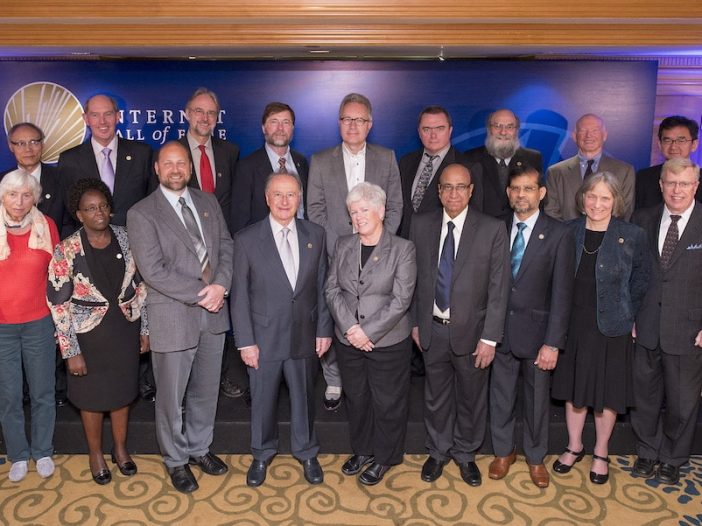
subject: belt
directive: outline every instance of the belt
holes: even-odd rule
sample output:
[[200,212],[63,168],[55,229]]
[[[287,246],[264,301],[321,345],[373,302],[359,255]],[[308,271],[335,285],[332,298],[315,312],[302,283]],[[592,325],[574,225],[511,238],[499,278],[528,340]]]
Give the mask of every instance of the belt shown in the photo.
[[449,319],[441,318],[437,316],[433,316],[433,321],[442,325],[448,325],[450,324],[450,320]]

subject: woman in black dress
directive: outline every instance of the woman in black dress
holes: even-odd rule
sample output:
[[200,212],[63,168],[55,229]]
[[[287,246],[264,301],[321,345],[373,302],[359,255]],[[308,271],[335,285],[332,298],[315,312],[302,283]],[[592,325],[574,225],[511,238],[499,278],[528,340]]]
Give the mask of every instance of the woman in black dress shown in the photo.
[[582,435],[588,408],[593,407],[596,435],[590,479],[593,483],[602,484],[608,481],[608,444],[618,413],[624,413],[632,405],[631,364],[632,341],[631,337],[635,316],[646,292],[651,267],[645,232],[637,226],[617,219],[626,210],[619,180],[610,172],[600,172],[586,179],[576,195],[579,209],[585,216],[569,222],[575,233],[577,267],[573,305],[566,349],[554,372],[552,397],[566,401],[566,421],[570,440],[564,453],[553,463],[555,473],[567,473],[584,455]]
[[112,196],[107,186],[99,179],[81,179],[71,190],[68,206],[71,213],[84,226],[57,246],[50,264],[47,296],[57,330],[59,343],[68,371],[68,398],[79,409],[89,450],[90,469],[96,484],[106,484],[112,480],[102,453],[102,428],[104,412],[110,413],[113,440],[112,461],[125,476],[135,475],[137,468],[126,448],[129,404],[137,397],[139,354],[147,351],[149,347],[143,303],[146,295],[145,285],[136,271],[124,227],[109,225]]

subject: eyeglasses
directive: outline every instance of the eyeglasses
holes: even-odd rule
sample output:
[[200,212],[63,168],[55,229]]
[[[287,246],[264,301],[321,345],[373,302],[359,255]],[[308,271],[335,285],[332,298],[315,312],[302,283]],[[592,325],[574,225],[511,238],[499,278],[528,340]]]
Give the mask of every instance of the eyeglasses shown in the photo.
[[282,120],[274,119],[270,119],[266,121],[266,124],[269,125],[273,127],[277,127],[281,125],[284,127],[291,127],[293,124],[291,120],[287,119]]
[[467,193],[468,189],[473,185],[459,184],[454,185],[452,184],[440,184],[438,189],[442,192],[449,193],[449,194],[455,191],[459,193]]
[[533,193],[537,191],[539,187],[535,186],[509,186],[508,189],[511,192],[517,193],[521,191],[525,192],[526,193]]
[[490,123],[490,127],[493,129],[503,131],[512,131],[516,129],[518,129],[517,128],[516,124],[512,123],[508,124],[504,124]]
[[695,139],[690,139],[683,137],[673,138],[667,137],[663,137],[660,141],[663,146],[671,146],[673,143],[679,146],[684,146],[687,142],[691,142]]
[[300,195],[299,194],[298,192],[289,192],[285,193],[281,192],[273,192],[269,195],[275,200],[281,200],[284,198],[288,200],[291,200],[296,198]]
[[352,123],[358,126],[361,126],[366,124],[370,122],[370,119],[367,119],[359,117],[355,118],[347,117],[341,117],[339,120],[346,126],[347,126],[351,127]]
[[82,211],[89,214],[95,214],[99,210],[103,212],[105,212],[109,211],[111,207],[108,203],[100,203],[102,204],[96,206],[94,205],[87,208],[80,210]]
[[29,148],[34,148],[42,144],[43,139],[34,139],[27,141],[23,140],[17,141],[10,141],[11,144],[17,147],[22,148],[31,147]]
[[674,181],[660,181],[665,188],[670,189],[678,188],[682,190],[688,190],[698,182]]
[[445,132],[448,128],[448,126],[444,125],[440,125],[442,126],[430,127],[424,127],[420,128],[420,131],[424,134],[429,135],[433,132],[436,132],[438,134]]
[[198,107],[190,110],[198,116],[198,117],[202,117],[205,116],[209,119],[210,118],[217,118],[218,116],[218,111],[212,110],[207,111],[203,109]]

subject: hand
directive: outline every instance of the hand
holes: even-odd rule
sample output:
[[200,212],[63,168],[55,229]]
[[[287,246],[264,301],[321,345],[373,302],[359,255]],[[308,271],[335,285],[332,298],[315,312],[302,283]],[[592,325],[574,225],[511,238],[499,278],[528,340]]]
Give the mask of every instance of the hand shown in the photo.
[[140,335],[140,354],[143,354],[150,351],[150,344],[149,335]]
[[84,376],[88,374],[87,367],[86,363],[81,353],[77,355],[66,359],[66,365],[68,373],[73,376]]
[[240,349],[241,358],[246,365],[255,369],[258,369],[259,363],[259,356],[260,352],[257,345],[253,345]]
[[534,363],[538,368],[544,371],[553,370],[556,365],[559,353],[558,349],[554,349],[554,347],[546,345],[543,345],[539,350],[537,357]]
[[413,327],[411,330],[411,335],[412,339],[418,348],[421,352],[425,352],[424,351],[421,346],[420,342],[419,331],[418,327]]
[[332,337],[316,337],[316,346],[315,351],[318,357],[320,358],[327,352],[331,345],[332,341]]
[[362,350],[368,352],[373,351],[374,345],[367,336],[363,330],[360,325],[356,324],[346,331],[346,336],[347,340],[355,347]]
[[211,312],[216,313],[223,307],[224,301],[224,296],[226,289],[220,285],[216,284],[206,285],[198,294],[198,297],[203,297],[197,304]]
[[698,347],[702,347],[702,329],[697,335],[695,339],[694,345]]
[[479,341],[476,347],[475,351],[472,355],[476,357],[475,360],[475,368],[485,369],[490,365],[494,358],[495,350],[495,346],[489,345],[482,341]]

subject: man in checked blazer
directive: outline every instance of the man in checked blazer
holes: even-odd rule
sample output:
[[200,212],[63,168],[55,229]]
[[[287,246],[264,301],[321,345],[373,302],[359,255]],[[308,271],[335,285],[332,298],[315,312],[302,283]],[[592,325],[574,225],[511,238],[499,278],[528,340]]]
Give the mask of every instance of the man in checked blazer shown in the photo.
[[[327,239],[327,250],[330,258],[334,252],[338,236],[354,233],[345,200],[349,190],[359,183],[365,181],[379,185],[387,194],[384,226],[390,233],[397,233],[402,216],[403,200],[398,165],[393,151],[383,147],[365,142],[373,124],[371,103],[366,96],[351,92],[343,98],[339,110],[339,128],[343,143],[313,155],[311,159],[307,193],[307,211],[309,219],[325,228]],[[335,410],[341,402],[341,379],[333,346],[322,361],[323,371],[327,386],[324,398],[325,409]]]
[[645,477],[656,476],[658,481],[667,484],[678,484],[679,468],[689,460],[697,421],[702,387],[702,205],[694,199],[699,183],[700,167],[687,158],[674,158],[663,164],[660,183],[664,204],[636,211],[632,221],[646,230],[653,261],[650,285],[636,319],[635,329],[636,343],[633,366],[635,407],[631,411],[631,423],[637,439],[637,459],[634,465],[634,474]]
[[227,470],[227,465],[209,451],[213,433],[225,332],[229,329],[228,310],[222,308],[231,285],[233,261],[233,244],[217,200],[213,195],[187,186],[191,173],[191,165],[186,148],[174,140],[163,146],[157,155],[156,168],[160,183],[159,188],[128,211],[129,238],[134,258],[148,288],[147,313],[149,318],[151,351],[157,390],[155,402],[156,431],[158,443],[173,484],[178,491],[189,493],[199,488],[188,464],[197,464],[204,473],[222,476]]

